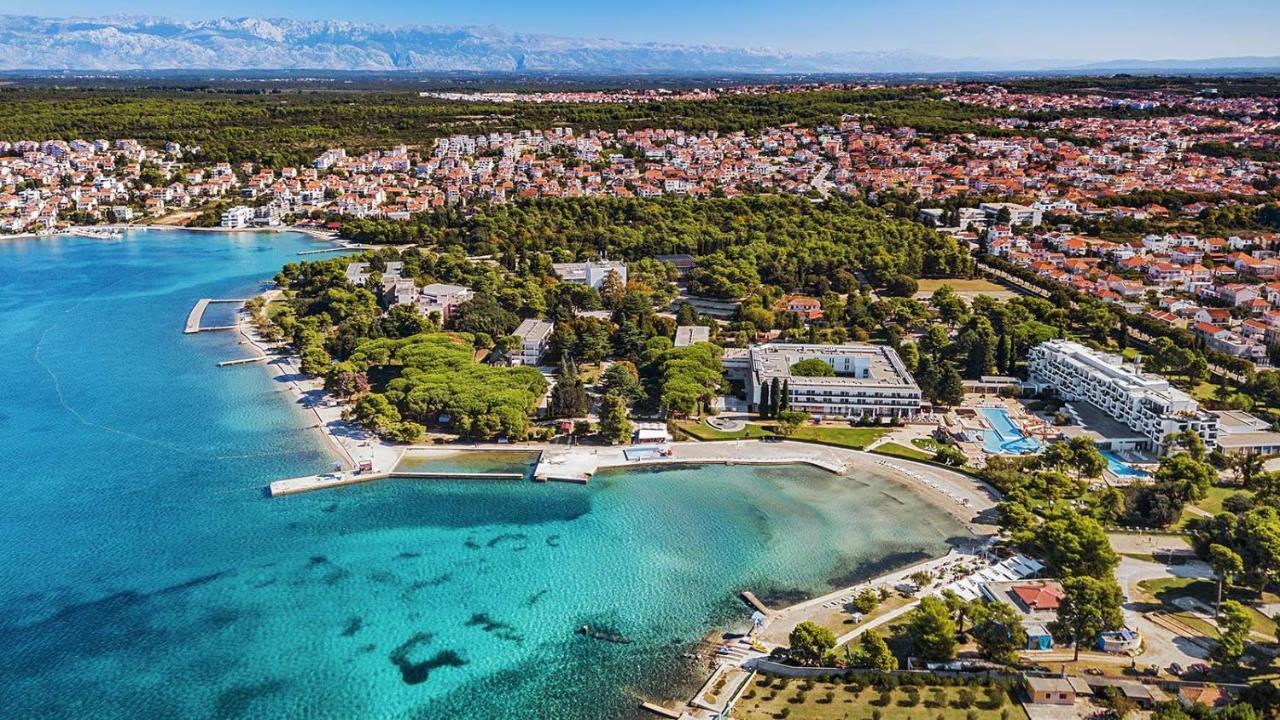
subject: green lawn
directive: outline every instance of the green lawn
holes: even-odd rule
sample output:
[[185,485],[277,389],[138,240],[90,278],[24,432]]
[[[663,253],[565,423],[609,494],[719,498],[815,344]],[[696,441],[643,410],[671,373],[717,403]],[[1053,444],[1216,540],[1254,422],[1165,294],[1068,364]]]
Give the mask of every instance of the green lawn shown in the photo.
[[930,454],[937,452],[941,445],[938,445],[938,441],[930,437],[919,437],[912,440],[911,444]]
[[[1172,603],[1179,597],[1194,597],[1211,608],[1216,602],[1217,583],[1213,580],[1192,578],[1163,578],[1138,582],[1138,589],[1163,604],[1176,614],[1181,613],[1181,609]],[[1246,604],[1253,620],[1252,629],[1269,637],[1275,637],[1277,625],[1273,619]],[[1217,637],[1215,633],[1209,637]],[[1223,597],[1230,597],[1229,593]]]
[[934,457],[934,453],[925,451],[900,444],[891,442],[887,442],[876,447],[872,452],[913,460],[928,462]]
[[[1237,493],[1241,493],[1252,496],[1252,492],[1237,486],[1212,486],[1209,490],[1205,499],[1193,503],[1194,506],[1214,516],[1223,511],[1223,503],[1227,497]],[[1186,525],[1188,521],[1201,515],[1184,509],[1183,513],[1174,528],[1180,528]]]
[[948,285],[955,293],[984,293],[995,295],[1006,294],[1013,291],[1009,288],[986,279],[980,278],[963,279],[959,278],[944,279],[930,278],[923,278],[918,280],[918,294],[930,295],[943,285]]
[[860,450],[865,448],[873,442],[891,430],[883,428],[834,427],[806,425],[799,428],[791,435],[790,439],[802,441],[815,442]]
[[1026,720],[1027,716],[1021,706],[1011,701],[1002,689],[943,687],[900,688],[882,691],[871,687],[861,688],[851,684],[811,682],[758,676],[735,706],[732,717],[742,720],[772,720],[782,718],[794,720],[870,720],[877,710],[882,720],[965,720],[971,712],[980,720]]
[[760,425],[748,423],[743,430],[735,432],[725,432],[712,427],[703,422],[693,421],[679,421],[675,424],[684,432],[695,439],[703,441],[731,440],[740,439],[753,439],[772,436],[772,432]]
[[1223,501],[1228,497],[1237,493],[1242,493],[1249,496],[1253,495],[1252,491],[1248,491],[1243,488],[1234,486],[1213,486],[1209,490],[1205,499],[1193,503],[1201,509],[1212,514],[1216,514],[1223,511]]

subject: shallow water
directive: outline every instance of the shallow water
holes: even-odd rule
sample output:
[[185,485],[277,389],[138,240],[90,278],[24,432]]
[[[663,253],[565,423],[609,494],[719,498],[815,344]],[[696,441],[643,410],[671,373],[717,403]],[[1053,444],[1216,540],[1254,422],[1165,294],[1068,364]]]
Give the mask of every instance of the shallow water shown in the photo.
[[[0,508],[0,627],[0,707],[5,718],[250,718],[617,717],[632,714],[636,695],[662,697],[685,690],[690,668],[680,654],[709,630],[746,624],[747,610],[735,596],[743,588],[775,600],[796,597],[943,549],[964,530],[949,517],[879,477],[840,478],[811,468],[746,466],[605,472],[587,486],[501,481],[394,480],[271,501],[262,492],[268,481],[327,469],[330,459],[302,416],[258,364],[219,370],[215,361],[243,355],[230,333],[181,334],[186,315],[199,297],[244,297],[313,242],[300,235],[133,232],[118,240],[62,239],[0,243],[0,359],[9,374],[0,398],[0,454],[7,462]],[[583,623],[609,629],[633,641],[618,645],[573,635]]]

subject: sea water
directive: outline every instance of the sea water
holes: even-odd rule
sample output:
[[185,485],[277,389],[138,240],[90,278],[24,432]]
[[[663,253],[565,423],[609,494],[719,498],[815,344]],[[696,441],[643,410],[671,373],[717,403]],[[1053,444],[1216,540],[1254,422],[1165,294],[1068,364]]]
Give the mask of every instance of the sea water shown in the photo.
[[[331,460],[308,419],[259,364],[218,369],[215,362],[245,355],[232,332],[183,335],[185,317],[199,297],[247,297],[314,240],[292,234],[148,231],[113,240],[78,238],[0,241],[0,456],[5,464],[0,499],[0,715],[6,718],[607,718],[632,716],[638,699],[684,696],[704,668],[683,656],[709,632],[745,626],[748,611],[736,594],[749,589],[769,602],[785,602],[944,550],[965,531],[948,516],[874,474],[842,477],[807,467],[714,466],[604,472],[586,486],[507,481],[392,480],[285,498],[269,499],[263,490],[271,480],[326,470]],[[574,634],[585,623],[629,640],[617,644]]]

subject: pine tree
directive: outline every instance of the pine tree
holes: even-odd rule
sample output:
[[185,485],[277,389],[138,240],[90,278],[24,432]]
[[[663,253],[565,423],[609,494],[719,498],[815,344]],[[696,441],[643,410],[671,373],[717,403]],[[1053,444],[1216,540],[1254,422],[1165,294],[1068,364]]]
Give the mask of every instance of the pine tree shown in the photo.
[[1010,374],[1012,359],[1012,343],[1010,337],[1005,333],[1001,333],[998,343],[997,365],[1001,374],[1006,375]]
[[782,390],[781,381],[775,377],[771,383],[771,416],[776,417],[780,408],[782,400]]
[[789,379],[784,379],[781,388],[781,396],[779,400],[779,408],[782,412],[790,409],[789,392]]
[[761,417],[766,419],[771,416],[771,401],[770,394],[771,386],[768,382],[762,384],[761,389],[761,396],[758,408],[758,411]]

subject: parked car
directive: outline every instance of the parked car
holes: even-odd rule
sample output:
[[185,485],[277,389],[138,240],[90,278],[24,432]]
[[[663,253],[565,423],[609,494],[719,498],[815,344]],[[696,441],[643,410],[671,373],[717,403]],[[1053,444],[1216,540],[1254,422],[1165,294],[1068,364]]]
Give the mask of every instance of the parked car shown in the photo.
[[1211,667],[1204,663],[1195,663],[1190,666],[1189,670],[1200,675],[1208,675],[1211,671]]
[[1180,664],[1175,662],[1169,665],[1168,670],[1169,673],[1179,678],[1184,672],[1184,668]]

